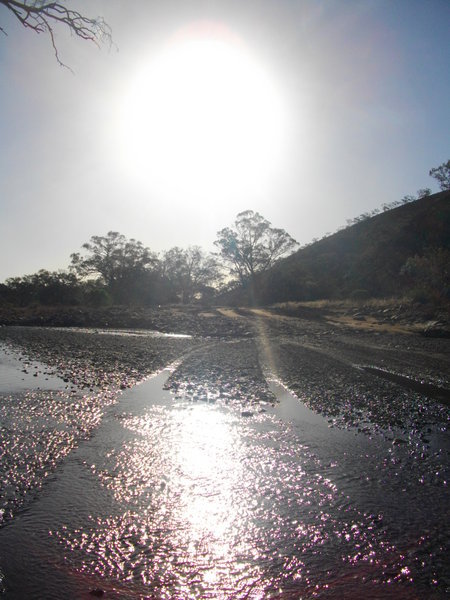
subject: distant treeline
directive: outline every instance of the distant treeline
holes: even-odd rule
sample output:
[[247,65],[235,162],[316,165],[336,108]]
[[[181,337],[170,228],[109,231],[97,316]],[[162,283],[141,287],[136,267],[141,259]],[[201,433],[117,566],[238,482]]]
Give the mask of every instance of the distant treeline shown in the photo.
[[146,306],[169,303],[190,302],[195,298],[202,300],[210,299],[221,276],[215,257],[207,254],[197,247],[192,247],[185,250],[175,247],[164,253],[161,259],[135,239],[128,239],[120,233],[111,231],[105,236],[93,236],[89,243],[84,244],[85,255],[72,254],[68,270],[53,272],[42,270],[32,275],[10,278],[0,285],[0,302],[24,307],[35,304],[46,305],[85,305],[95,307],[109,306],[113,304]]
[[53,272],[41,270],[35,274],[11,278],[0,284],[0,303],[23,307],[33,305],[81,305],[100,307],[116,304],[130,306],[149,306],[162,304],[199,302],[210,303],[217,295],[239,283],[244,284],[248,281],[253,281],[256,274],[271,267],[277,260],[288,253],[297,244],[289,234],[281,229],[272,227],[269,221],[256,212],[248,210],[238,214],[233,225],[218,232],[216,243],[218,253],[207,253],[196,245],[185,249],[174,247],[159,256],[136,239],[128,239],[118,232],[110,231],[104,236],[92,236],[89,242],[82,245],[83,252],[71,254],[71,262],[67,270]]
[[249,210],[238,214],[233,225],[218,232],[216,241],[217,253],[208,253],[196,246],[185,249],[174,247],[159,256],[140,242],[112,230],[104,236],[94,236],[82,246],[84,252],[71,254],[71,263],[66,270],[53,272],[43,269],[32,275],[10,278],[0,285],[0,304],[23,307],[34,305],[53,305],[103,307],[112,305],[141,306],[192,302],[237,304],[253,302],[265,304],[291,300],[305,301],[328,298],[360,298],[399,295],[407,292],[424,301],[447,302],[450,298],[449,266],[450,262],[450,191],[432,195],[426,190],[420,190],[417,198],[410,196],[347,222],[347,226],[290,254],[297,243],[285,230],[275,228],[258,213]]

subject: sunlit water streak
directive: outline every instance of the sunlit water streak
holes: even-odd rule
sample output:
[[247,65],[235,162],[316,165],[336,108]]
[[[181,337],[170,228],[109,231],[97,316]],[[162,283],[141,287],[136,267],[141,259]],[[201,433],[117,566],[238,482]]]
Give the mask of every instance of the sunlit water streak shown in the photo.
[[[34,505],[0,532],[0,560],[10,598],[86,597],[89,590],[98,587],[114,598],[326,598],[418,598],[425,589],[428,597],[444,597],[442,537],[438,525],[444,521],[445,464],[442,455],[409,445],[393,445],[384,439],[329,428],[326,420],[304,407],[275,380],[270,385],[280,400],[279,405],[262,404],[265,411],[244,419],[238,406],[176,399],[162,389],[167,371],[125,393],[117,406],[111,408],[92,437],[71,454]],[[40,406],[43,422],[52,405],[52,419],[66,419],[65,411],[57,412],[59,398],[46,398],[42,395],[28,396],[20,412],[29,427],[32,406]],[[86,405],[79,407],[78,422],[90,423]]]
[[35,498],[44,481],[49,477],[80,440],[89,435],[100,423],[104,408],[113,402],[115,394],[108,392],[97,394],[82,394],[71,384],[57,376],[43,364],[20,355],[7,348],[0,348],[0,525],[14,516],[20,508],[25,506]]
[[139,337],[162,338],[191,338],[192,336],[188,334],[174,333],[168,333],[155,330],[143,329],[104,329],[98,328],[76,327],[52,327],[52,331],[60,331],[67,332],[74,331],[79,333],[121,337]]

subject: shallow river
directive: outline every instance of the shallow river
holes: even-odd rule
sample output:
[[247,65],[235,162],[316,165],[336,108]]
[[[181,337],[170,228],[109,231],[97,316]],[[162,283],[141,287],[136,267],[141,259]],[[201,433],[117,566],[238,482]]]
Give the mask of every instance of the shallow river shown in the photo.
[[121,394],[83,394],[37,364],[24,365],[10,352],[0,353],[1,496],[0,559],[0,588],[5,598],[243,598],[445,598],[449,590],[447,552],[449,515],[447,486],[448,468],[448,439],[437,430],[429,433],[429,439],[404,439],[331,428],[325,419],[306,408],[275,379],[269,383],[280,403],[263,402],[249,411],[224,402],[195,402],[163,390],[170,368]]

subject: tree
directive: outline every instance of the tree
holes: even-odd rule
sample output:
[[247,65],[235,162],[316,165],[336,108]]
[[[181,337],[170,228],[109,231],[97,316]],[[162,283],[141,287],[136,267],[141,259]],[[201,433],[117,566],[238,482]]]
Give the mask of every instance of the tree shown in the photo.
[[232,274],[238,277],[242,285],[249,282],[253,285],[256,274],[265,271],[284,255],[292,250],[298,244],[285,230],[272,227],[270,222],[263,217],[257,212],[247,210],[238,214],[232,228],[225,228],[218,232],[218,238],[215,243],[223,260],[229,267]]
[[34,274],[6,279],[6,285],[4,290],[6,299],[16,305],[21,306],[26,306],[35,303],[45,305],[64,305],[79,304],[82,293],[80,283],[74,274],[62,271],[52,272],[43,269]]
[[[86,17],[79,12],[71,9],[59,2],[40,0],[27,0],[23,1],[13,0],[0,0],[0,5],[5,6],[24,27],[39,33],[45,33],[49,35],[55,53],[56,59],[61,66],[67,66],[61,61],[55,41],[54,27],[58,25],[65,25],[71,33],[82,39],[94,42],[97,46],[101,42],[112,42],[110,26],[100,17],[94,18]],[[6,34],[5,30],[0,26],[0,31]]]
[[429,175],[434,178],[438,181],[440,185],[440,189],[443,191],[450,190],[450,159],[446,162],[441,164],[440,166],[433,168],[429,171]]
[[161,263],[162,275],[170,284],[175,294],[180,298],[183,303],[187,303],[191,301],[196,294],[203,294],[209,290],[212,284],[219,279],[219,271],[216,259],[212,256],[206,253],[199,246],[193,246],[184,250],[178,247],[174,247],[164,253]]
[[141,278],[158,264],[157,256],[140,242],[133,239],[129,239],[117,232],[111,231],[105,236],[92,236],[90,241],[82,246],[87,252],[87,256],[82,256],[78,253],[71,254],[71,268],[79,277],[86,278],[96,276],[101,278],[114,298],[121,301],[128,301],[137,282]]
[[408,258],[401,270],[401,275],[408,277],[415,288],[415,292],[424,297],[438,302],[450,300],[450,250],[442,247],[426,249],[422,256],[416,255]]
[[417,197],[418,199],[422,199],[430,196],[432,193],[430,188],[422,188],[418,190],[417,191]]

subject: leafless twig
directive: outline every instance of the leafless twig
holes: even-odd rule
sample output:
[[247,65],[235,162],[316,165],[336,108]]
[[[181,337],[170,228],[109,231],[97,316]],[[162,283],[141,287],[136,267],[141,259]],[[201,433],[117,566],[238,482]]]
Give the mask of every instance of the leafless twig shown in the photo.
[[[43,0],[33,0],[20,2],[16,0],[0,0],[0,5],[4,5],[19,21],[23,26],[39,33],[47,33],[51,41],[57,62],[62,66],[67,67],[61,60],[55,40],[54,29],[55,24],[62,24],[68,27],[71,33],[82,39],[94,42],[98,47],[102,42],[112,44],[111,29],[102,17],[92,18],[86,17],[80,13],[65,6],[60,2],[51,2]],[[6,34],[5,30],[0,26],[0,31]]]

